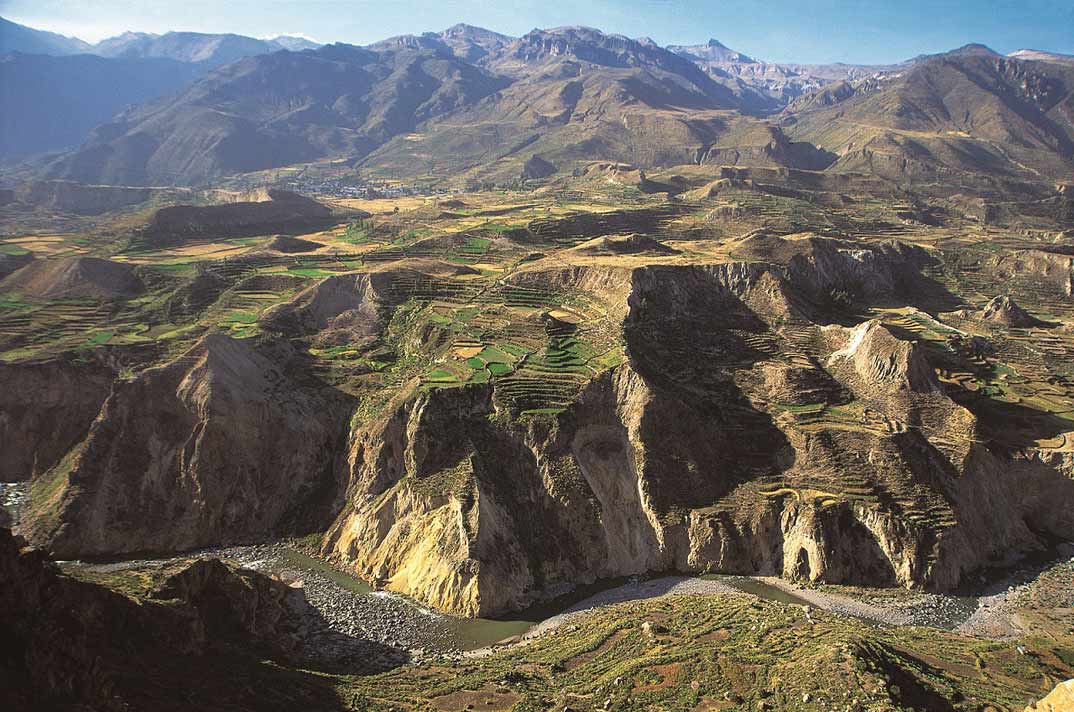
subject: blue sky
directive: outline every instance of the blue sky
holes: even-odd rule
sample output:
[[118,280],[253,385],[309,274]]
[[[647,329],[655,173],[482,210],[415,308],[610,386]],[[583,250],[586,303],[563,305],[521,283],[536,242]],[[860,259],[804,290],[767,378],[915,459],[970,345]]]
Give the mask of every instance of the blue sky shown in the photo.
[[899,1],[767,0],[760,2],[729,0],[428,0],[0,0],[0,14],[14,21],[94,41],[126,30],[228,32],[257,36],[298,33],[325,42],[368,43],[392,35],[442,29],[461,21],[518,36],[536,27],[582,24],[635,37],[648,36],[662,44],[697,44],[712,37],[737,50],[770,61],[885,63],[945,50],[971,42],[982,42],[1001,52],[1030,48],[1074,54],[1074,0],[903,0]]

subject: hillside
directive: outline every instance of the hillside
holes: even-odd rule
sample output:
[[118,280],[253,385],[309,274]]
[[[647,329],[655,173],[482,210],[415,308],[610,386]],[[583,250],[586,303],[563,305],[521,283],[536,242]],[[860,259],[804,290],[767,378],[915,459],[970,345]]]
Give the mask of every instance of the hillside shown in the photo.
[[735,124],[738,102],[731,92],[711,79],[691,63],[655,45],[585,28],[565,28],[533,32],[509,44],[487,62],[488,68],[513,79],[508,87],[474,104],[428,122],[414,135],[398,137],[363,161],[372,171],[411,174],[429,171],[458,174],[467,171],[472,179],[512,180],[521,174],[524,162],[534,154],[562,169],[580,161],[602,159],[652,167],[693,162]]
[[1069,178],[1074,162],[1074,71],[1059,64],[1013,60],[980,50],[928,58],[889,80],[851,85],[836,92],[826,91],[823,100],[810,106],[792,106],[783,114],[782,126],[792,138],[813,143],[840,156],[831,170],[865,172],[892,178],[927,178],[946,173],[973,173],[1030,180],[1060,180]]
[[233,173],[251,171],[332,156],[363,156],[393,136],[412,130],[421,121],[473,102],[503,86],[500,80],[441,51],[400,47],[377,52],[346,45],[335,45],[303,53],[283,52],[246,58],[222,67],[174,97],[132,109],[97,129],[83,148],[60,159],[47,170],[51,176],[90,182],[140,184],[195,183]]
[[[787,168],[773,127],[729,109],[709,108],[727,126],[697,164],[646,168],[609,161],[524,160],[528,183],[448,194],[402,192],[343,198],[326,188],[186,191],[87,217],[6,211],[11,233],[0,239],[7,277],[0,282],[0,408],[2,515],[69,576],[105,589],[49,584],[63,605],[3,620],[23,652],[66,631],[71,656],[96,660],[81,701],[107,692],[124,704],[212,700],[204,709],[300,706],[309,682],[326,695],[320,708],[450,710],[725,708],[812,710],[818,707],[969,711],[1041,698],[1071,672],[1074,349],[1070,201],[1059,192],[1035,201],[970,199],[955,183],[933,193],[900,193],[880,177]],[[160,668],[160,646],[117,628],[136,652],[114,657],[78,632],[118,630],[97,602],[148,617],[141,629],[169,619],[149,591],[192,550],[207,548],[279,579],[261,589],[307,594],[312,660],[266,656],[247,633],[221,639],[207,674],[181,656]],[[665,76],[643,47],[622,47],[591,77]],[[222,566],[202,563],[167,588],[170,610],[189,611],[182,594],[207,580],[232,581]],[[405,40],[378,51],[349,49],[375,66],[386,56],[458,58]],[[85,665],[34,657],[33,671],[82,681]],[[607,110],[681,114],[597,93]],[[547,72],[582,59],[537,55],[530,60]],[[681,97],[711,102],[695,85],[683,83]],[[499,93],[555,80],[526,77]],[[748,141],[770,152],[734,155]],[[246,621],[265,621],[248,601]],[[5,591],[17,598],[32,577]]]
[[711,75],[714,80],[727,86],[739,96],[746,107],[755,112],[768,113],[782,109],[797,98],[837,82],[862,79],[894,71],[896,67],[841,64],[816,65],[759,61],[727,47],[717,40],[711,39],[705,45],[669,46],[668,49],[696,63]]
[[130,105],[146,102],[176,91],[205,71],[199,66],[167,59],[110,59],[84,54],[58,57],[39,54],[12,53],[0,56],[0,102],[5,108],[0,114],[0,160],[17,160],[42,152],[75,148],[83,142],[93,128],[105,122]]
[[[580,169],[593,159],[628,164],[644,169],[703,164],[790,168],[868,174],[888,180],[932,180],[941,173],[973,176],[972,185],[993,185],[996,179],[1049,183],[1069,177],[1074,149],[1071,98],[1074,76],[1063,63],[1012,59],[977,44],[887,67],[763,63],[716,42],[666,49],[645,38],[636,40],[583,27],[535,30],[518,39],[463,24],[441,32],[393,37],[363,48],[339,44],[314,50],[252,55],[221,67],[174,96],[135,106],[96,129],[82,146],[47,165],[44,176],[84,182],[138,185],[198,185],[228,176],[333,158],[383,179],[449,180],[456,186],[531,179],[526,162],[542,160],[542,178]],[[130,48],[170,54],[202,67],[221,54],[253,51],[236,38],[206,35],[179,54],[164,50],[187,35],[127,37]],[[781,112],[766,121],[757,115]]]
[[[454,10],[410,5],[263,2],[245,16],[257,33],[308,31],[320,37],[395,35],[366,45],[317,45],[305,36],[126,32],[85,48],[63,37],[0,25],[34,52],[0,52],[0,712],[1064,712],[1074,691],[1074,66],[1065,55],[1028,49],[1004,55],[981,43],[887,66],[767,62],[753,47],[795,47],[823,59],[825,52],[934,51],[941,36],[955,46],[976,26],[933,12],[928,28],[902,6],[867,13],[815,4],[748,9],[753,26],[713,19],[742,11],[719,4],[677,14],[676,3],[598,3],[578,10],[617,26],[696,39],[711,24],[749,54],[715,41],[670,46],[578,25],[533,29],[517,37],[463,23],[421,33],[418,23]],[[44,1],[42,25],[98,33],[104,27],[166,28],[165,12],[184,13],[183,26],[228,30],[242,8],[98,1],[92,9]],[[964,9],[1013,26],[980,34],[1003,51],[1057,37],[1037,13]],[[563,7],[482,7],[473,17],[559,21]]]

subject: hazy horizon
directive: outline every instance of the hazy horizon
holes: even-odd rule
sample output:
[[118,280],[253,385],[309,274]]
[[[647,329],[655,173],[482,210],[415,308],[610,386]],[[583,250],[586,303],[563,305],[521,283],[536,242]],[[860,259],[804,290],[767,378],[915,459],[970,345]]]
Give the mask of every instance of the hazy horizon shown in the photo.
[[711,38],[755,58],[776,62],[885,64],[978,42],[1004,53],[1026,48],[1074,55],[1074,4],[1047,0],[991,3],[986,9],[971,1],[932,3],[916,0],[900,2],[817,3],[804,15],[798,3],[782,0],[765,3],[727,2],[715,6],[695,0],[650,0],[638,3],[602,0],[581,7],[561,0],[516,3],[509,7],[489,6],[470,0],[373,3],[369,0],[317,0],[306,2],[236,0],[224,6],[205,0],[192,0],[180,6],[160,1],[104,0],[90,4],[58,0],[0,0],[0,14],[13,22],[93,42],[128,31],[158,33],[177,31],[239,34],[254,37],[294,35],[325,43],[340,42],[363,45],[395,35],[439,31],[460,22],[518,37],[535,28],[583,25],[633,37],[650,37],[660,44],[702,44]]

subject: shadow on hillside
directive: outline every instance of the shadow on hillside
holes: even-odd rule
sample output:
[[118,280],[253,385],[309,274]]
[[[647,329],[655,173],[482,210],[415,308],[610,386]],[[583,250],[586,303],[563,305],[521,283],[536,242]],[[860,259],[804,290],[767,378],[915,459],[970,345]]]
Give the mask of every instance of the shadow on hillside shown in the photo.
[[640,427],[642,439],[654,445],[646,465],[659,484],[650,493],[657,511],[707,506],[728,494],[737,485],[787,468],[793,453],[785,436],[775,425],[770,416],[754,407],[734,380],[734,373],[773,357],[777,346],[768,339],[769,325],[739,298],[719,282],[719,277],[699,269],[686,272],[652,267],[647,278],[635,284],[635,305],[624,325],[625,346],[635,370],[663,397],[652,400]]
[[969,410],[977,417],[982,434],[990,445],[1008,453],[1012,453],[1032,445],[1038,440],[1054,438],[1070,429],[1070,422],[1053,414],[1019,404],[1000,401],[963,388],[948,386],[947,393],[953,400]]

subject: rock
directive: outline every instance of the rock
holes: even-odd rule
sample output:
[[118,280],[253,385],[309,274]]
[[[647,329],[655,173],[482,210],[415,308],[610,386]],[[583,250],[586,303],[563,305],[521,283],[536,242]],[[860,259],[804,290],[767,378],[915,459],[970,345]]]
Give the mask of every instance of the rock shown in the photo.
[[1039,320],[1031,316],[1014,301],[1010,296],[1000,295],[990,300],[980,313],[981,320],[1001,324],[1008,327],[1021,328],[1036,326],[1042,324]]
[[[1012,462],[973,444],[977,419],[943,393],[921,346],[899,338],[878,321],[824,330],[833,352],[826,364],[800,365],[801,377],[781,376],[759,355],[755,367],[723,367],[750,352],[737,335],[744,330],[762,333],[768,320],[795,313],[802,294],[876,274],[876,289],[898,289],[921,256],[896,246],[855,256],[806,238],[793,254],[772,256],[796,264],[793,273],[770,263],[727,263],[705,267],[672,266],[539,268],[516,277],[518,285],[599,293],[609,314],[622,323],[628,361],[585,382],[561,415],[536,422],[496,417],[510,410],[494,387],[483,384],[402,395],[354,433],[350,446],[349,505],[328,531],[322,552],[350,564],[361,577],[456,614],[487,615],[525,607],[559,584],[667,570],[754,573],[760,570],[813,581],[951,587],[996,551],[1033,550],[1040,542],[1025,526],[1025,516],[1059,535],[1074,523],[1069,481],[1057,468]],[[856,461],[855,472],[916,488],[950,516],[951,529],[934,528],[938,515],[913,519],[867,499],[814,502],[793,495],[749,495],[719,514],[713,508],[757,471],[778,472],[785,482],[830,475],[833,462]],[[755,394],[786,390],[796,383],[808,384],[823,402],[853,397],[865,405],[863,432],[806,435],[741,401],[741,387]],[[340,307],[353,310],[370,281],[351,282],[337,300],[313,291],[295,302],[307,323],[330,323]],[[737,418],[748,417],[751,438],[740,438]],[[730,406],[744,415],[725,419],[719,413]],[[937,448],[933,436],[957,444]]]
[[[185,703],[204,709],[219,702],[218,692],[250,672],[244,666],[250,652],[234,655],[235,648],[256,652],[258,656],[284,660],[294,652],[301,621],[289,588],[255,572],[238,572],[214,559],[176,565],[153,596],[136,601],[121,593],[64,575],[40,553],[25,547],[25,542],[0,528],[0,624],[4,634],[5,655],[0,670],[5,682],[0,697],[5,709],[65,709],[78,707],[113,712],[142,708],[164,708],[175,703],[173,690],[184,689]],[[227,693],[240,707],[259,708],[277,695],[311,708],[329,709],[336,701],[334,693],[325,694],[312,677],[290,676],[285,680],[261,679],[256,690],[242,686]],[[263,707],[283,711],[282,706],[268,705]],[[156,684],[145,686],[146,675]]]
[[208,233],[230,237],[287,233],[309,233],[325,229],[338,222],[328,207],[312,199],[293,192],[279,189],[262,189],[251,194],[239,195],[240,200],[223,204],[202,206],[188,205],[170,206],[157,210],[144,232],[143,240],[158,247],[181,243]]
[[985,268],[990,270],[996,280],[1000,281],[1015,278],[1034,280],[1044,286],[1051,287],[1067,298],[1074,296],[1074,255],[1067,254],[1061,247],[1050,247],[1045,248],[1005,252],[996,256]]
[[1027,712],[1034,709],[1037,712],[1067,712],[1074,708],[1074,679],[1059,683],[1048,695],[1033,704],[1031,704],[1026,708]]
[[556,166],[538,155],[534,153],[525,163],[521,172],[521,178],[524,180],[540,180],[554,175],[558,170]]
[[0,364],[0,443],[0,481],[8,482],[26,480],[42,474],[57,464],[85,435],[111,390],[117,372],[100,358],[92,357],[80,359],[59,357],[45,361]]
[[118,381],[74,455],[41,476],[51,495],[31,501],[32,520],[26,530],[33,542],[64,558],[142,551],[176,551],[266,537],[266,533],[295,531],[331,515],[342,483],[338,477],[336,453],[346,433],[349,398],[293,378],[289,363],[295,353],[286,341],[268,340],[259,344],[212,332],[169,365],[145,371],[131,381]]
[[73,257],[47,260],[34,260],[3,279],[3,289],[19,292],[25,298],[46,300],[67,299],[86,299],[104,301],[124,299],[136,296],[145,291],[145,286],[131,265],[93,257]]
[[906,390],[918,393],[928,393],[940,390],[934,372],[917,343],[900,340],[878,320],[870,320],[851,330],[847,335],[843,346],[829,356],[829,365],[838,368],[843,362],[853,365],[854,374],[864,387],[874,389]]

